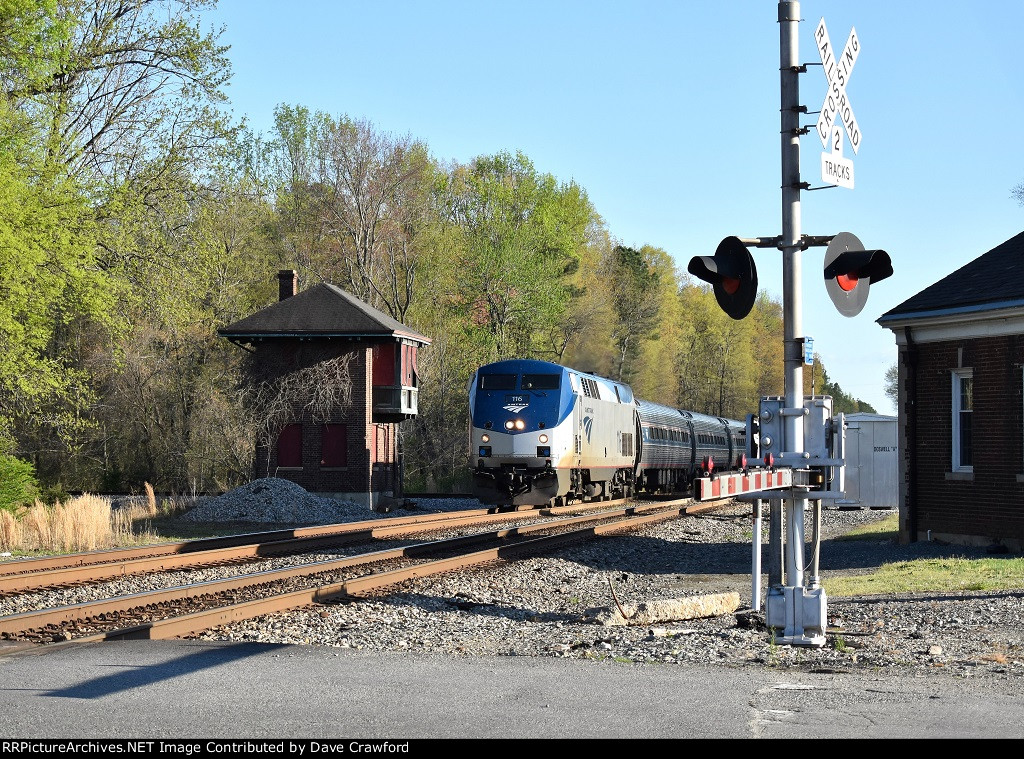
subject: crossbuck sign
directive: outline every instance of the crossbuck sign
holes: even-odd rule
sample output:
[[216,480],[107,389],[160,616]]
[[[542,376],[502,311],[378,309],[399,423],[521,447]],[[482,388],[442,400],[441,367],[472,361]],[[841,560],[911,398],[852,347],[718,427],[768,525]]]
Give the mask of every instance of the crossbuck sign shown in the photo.
[[859,40],[853,28],[840,57],[836,59],[823,17],[815,30],[815,38],[823,68],[829,87],[819,114],[817,130],[823,146],[827,148],[833,125],[837,118],[843,123],[855,154],[859,150],[861,134],[846,92],[846,88],[860,49]]

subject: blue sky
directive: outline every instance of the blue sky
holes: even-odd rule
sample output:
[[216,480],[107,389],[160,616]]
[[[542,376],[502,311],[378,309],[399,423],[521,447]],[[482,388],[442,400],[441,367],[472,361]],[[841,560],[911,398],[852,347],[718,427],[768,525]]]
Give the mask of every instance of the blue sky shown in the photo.
[[[583,186],[616,242],[631,246],[653,245],[668,250],[683,273],[692,255],[711,255],[724,236],[767,237],[782,233],[778,3],[772,0],[701,2],[686,0],[408,1],[220,0],[217,10],[203,14],[204,25],[223,26],[235,75],[227,90],[233,111],[258,132],[270,132],[275,106],[284,103],[370,121],[378,131],[424,140],[436,159],[466,163],[479,155],[521,150],[540,171]],[[846,89],[863,137],[857,154],[845,139],[844,156],[853,159],[855,189],[833,187],[801,193],[801,231],[809,236],[851,232],[868,248],[889,251],[895,274],[872,288],[864,311],[852,318],[840,316],[827,296],[821,271],[825,248],[810,248],[802,254],[802,325],[835,381],[882,413],[895,413],[883,392],[885,371],[897,358],[894,336],[874,323],[884,312],[1024,229],[1024,210],[1011,193],[1024,179],[1020,132],[1024,117],[1019,36],[1024,27],[1024,4],[1017,0],[963,2],[867,0],[845,3],[805,0],[800,3],[799,60],[820,63],[812,32],[823,17],[832,41],[840,49],[854,27],[862,47]],[[760,289],[782,298],[781,252],[753,248]],[[813,130],[801,139],[801,180],[821,188],[821,144]],[[818,111],[828,86],[821,66],[811,66],[800,78],[801,104]]]

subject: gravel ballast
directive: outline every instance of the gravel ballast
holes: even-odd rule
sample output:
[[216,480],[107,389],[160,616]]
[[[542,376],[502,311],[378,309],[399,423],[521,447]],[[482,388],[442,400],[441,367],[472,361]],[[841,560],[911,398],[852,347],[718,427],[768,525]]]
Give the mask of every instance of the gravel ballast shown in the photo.
[[[914,675],[1024,677],[1024,590],[993,592],[924,593],[894,596],[827,599],[828,630],[824,646],[783,645],[763,626],[763,609],[752,609],[752,522],[749,504],[737,502],[721,510],[673,520],[619,536],[607,537],[576,545],[551,555],[408,582],[396,592],[246,621],[203,634],[206,639],[333,646],[375,650],[417,650],[459,656],[492,655],[564,657],[624,661],[847,670],[863,668]],[[985,548],[924,542],[902,545],[890,540],[838,541],[831,539],[858,526],[890,517],[892,510],[822,510],[820,574],[825,584],[831,576],[869,572],[886,563],[933,557],[988,557]],[[616,625],[602,623],[614,608],[738,592],[741,604],[735,612],[691,619]],[[469,499],[413,498],[415,509],[391,515],[481,507]],[[352,518],[366,519],[368,511],[357,506]],[[804,521],[810,535],[810,512]],[[767,518],[762,539],[767,544]]]
[[[752,604],[752,523],[749,504],[736,502],[716,511],[678,518],[632,532],[572,545],[554,554],[411,581],[387,593],[253,619],[202,633],[201,639],[341,647],[377,651],[420,651],[460,657],[490,655],[563,657],[599,661],[788,668],[816,671],[875,671],[894,675],[1011,678],[1024,677],[1024,591],[925,593],[827,599],[828,628],[823,646],[786,645],[765,628],[763,609]],[[406,507],[382,515],[357,504],[320,498],[287,481],[269,477],[215,498],[203,499],[181,520],[251,522],[258,531],[285,525],[318,524],[482,507],[475,499],[410,497]],[[836,537],[860,525],[886,519],[892,510],[827,510],[822,511],[820,574],[827,590],[828,578],[873,571],[883,564],[923,558],[992,558],[984,548],[925,542],[901,545],[891,540],[837,541]],[[36,607],[77,603],[103,594],[136,592],[169,580],[131,577],[97,586],[0,599],[0,615]],[[248,572],[294,560],[281,558],[239,568],[209,568],[176,576],[175,584],[203,581],[226,572]],[[703,609],[709,615],[675,620],[670,609]],[[767,518],[761,531],[767,544]],[[804,524],[810,536],[810,511]]]

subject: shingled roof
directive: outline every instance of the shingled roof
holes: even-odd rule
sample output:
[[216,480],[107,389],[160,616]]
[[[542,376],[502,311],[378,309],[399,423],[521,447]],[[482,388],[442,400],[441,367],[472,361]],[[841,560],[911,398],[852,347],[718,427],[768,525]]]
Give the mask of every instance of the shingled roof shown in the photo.
[[234,342],[250,342],[257,339],[309,337],[384,338],[403,338],[430,345],[431,340],[332,284],[321,283],[262,309],[250,316],[218,330],[218,334]]
[[1024,231],[975,259],[882,315],[876,322],[884,327],[887,323],[918,317],[939,316],[960,313],[976,312],[1024,306]]

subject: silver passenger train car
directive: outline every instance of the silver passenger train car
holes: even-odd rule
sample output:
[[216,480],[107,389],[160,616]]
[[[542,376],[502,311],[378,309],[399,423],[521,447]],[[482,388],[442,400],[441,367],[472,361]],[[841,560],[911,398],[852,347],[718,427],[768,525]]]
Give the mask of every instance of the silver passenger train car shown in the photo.
[[636,492],[679,493],[688,491],[694,478],[716,470],[745,469],[746,427],[742,422],[677,409],[636,399],[629,385],[549,362],[529,359],[513,359],[481,366],[472,376],[469,391],[473,492],[482,502],[503,505],[562,505],[571,501],[628,496]]

